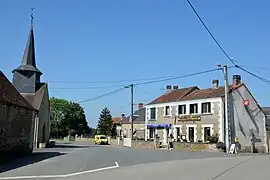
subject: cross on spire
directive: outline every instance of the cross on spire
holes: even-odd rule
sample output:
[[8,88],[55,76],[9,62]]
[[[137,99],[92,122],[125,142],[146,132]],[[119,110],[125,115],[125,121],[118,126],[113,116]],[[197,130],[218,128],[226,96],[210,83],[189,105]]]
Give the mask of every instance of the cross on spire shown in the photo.
[[31,8],[31,25],[33,25],[34,17],[34,12],[35,8]]
[[33,14],[34,8],[31,8],[31,25],[28,38],[25,49],[23,57],[21,63],[21,65],[14,70],[12,71],[31,71],[36,72],[40,74],[42,74],[42,72],[36,67],[35,52],[34,34],[33,27],[33,21],[34,17]]

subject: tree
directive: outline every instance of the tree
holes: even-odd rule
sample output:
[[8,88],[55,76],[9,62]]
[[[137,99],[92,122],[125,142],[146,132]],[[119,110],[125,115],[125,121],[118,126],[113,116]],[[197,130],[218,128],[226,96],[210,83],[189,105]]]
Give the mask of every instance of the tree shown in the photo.
[[95,128],[91,128],[91,133],[90,133],[92,138],[96,137],[94,136],[97,135],[97,129]]
[[111,136],[115,138],[117,135],[117,127],[116,129],[117,125],[116,123],[113,123],[111,134]]
[[106,107],[102,109],[99,119],[97,129],[97,133],[100,134],[104,135],[111,136],[113,125],[112,117],[110,111],[107,107]]
[[69,134],[73,136],[76,134],[79,135],[90,133],[90,128],[87,123],[85,114],[84,110],[80,105],[80,104],[63,99],[60,99],[52,97],[50,99],[52,115],[52,120],[51,137],[64,137],[68,135]]
[[68,132],[69,130],[67,125],[66,116],[69,104],[69,103],[67,100],[63,99],[59,99],[52,97],[51,99],[50,97],[51,111],[52,115],[51,132],[51,136],[54,137],[64,137],[68,135]]

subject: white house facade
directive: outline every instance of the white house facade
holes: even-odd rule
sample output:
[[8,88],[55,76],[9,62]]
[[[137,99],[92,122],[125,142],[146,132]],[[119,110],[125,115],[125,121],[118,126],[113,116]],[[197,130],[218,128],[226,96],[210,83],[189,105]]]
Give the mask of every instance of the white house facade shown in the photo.
[[[183,138],[190,142],[199,142],[197,141],[206,142],[207,140],[206,135],[211,136],[217,134],[220,141],[224,142],[224,126],[223,119],[224,119],[222,110],[223,108],[222,97],[216,98],[200,99],[194,100],[182,101],[157,104],[146,105],[146,116],[145,125],[147,130],[145,136],[146,140],[153,138],[152,133],[157,134],[159,130],[161,135],[161,140],[163,144],[167,144],[168,135],[172,134],[174,138],[179,140]],[[196,117],[196,120],[190,119],[190,117]]]

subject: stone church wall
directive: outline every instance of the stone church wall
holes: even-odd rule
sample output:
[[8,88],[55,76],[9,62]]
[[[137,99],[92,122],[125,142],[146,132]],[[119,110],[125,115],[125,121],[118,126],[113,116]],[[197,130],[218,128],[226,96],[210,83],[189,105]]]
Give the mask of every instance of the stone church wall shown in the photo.
[[23,108],[1,104],[0,105],[0,155],[4,155],[8,154],[15,155],[21,155],[27,153],[32,152],[33,148],[33,112],[34,111]]

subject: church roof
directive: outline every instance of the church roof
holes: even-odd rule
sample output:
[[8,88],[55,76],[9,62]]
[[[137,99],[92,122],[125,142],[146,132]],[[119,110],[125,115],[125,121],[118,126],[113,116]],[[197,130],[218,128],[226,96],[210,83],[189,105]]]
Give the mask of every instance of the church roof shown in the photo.
[[20,66],[13,70],[13,72],[16,71],[32,71],[37,72],[41,74],[43,73],[36,67],[35,50],[34,36],[33,25],[31,24],[30,30],[27,42],[24,53]]
[[0,103],[3,103],[8,105],[12,105],[25,108],[28,109],[33,110],[33,108],[23,97],[10,82],[6,77],[2,71],[0,71]]
[[37,93],[21,93],[22,96],[37,110],[39,110],[44,96],[46,91],[48,90],[48,85],[47,83],[43,83],[41,87],[35,92]]

